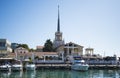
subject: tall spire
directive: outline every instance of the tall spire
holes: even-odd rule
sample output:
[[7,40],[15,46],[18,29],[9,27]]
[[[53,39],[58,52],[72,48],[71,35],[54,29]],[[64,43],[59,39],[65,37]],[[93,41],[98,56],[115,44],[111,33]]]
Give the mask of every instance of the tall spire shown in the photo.
[[60,21],[59,8],[59,4],[58,7],[58,13],[57,26],[57,31],[55,33],[55,39],[53,43],[53,47],[56,48],[60,46],[60,45],[64,45],[64,41],[62,39],[62,32],[60,32]]
[[59,11],[59,4],[58,6],[58,21],[57,28],[57,32],[60,32],[60,22]]

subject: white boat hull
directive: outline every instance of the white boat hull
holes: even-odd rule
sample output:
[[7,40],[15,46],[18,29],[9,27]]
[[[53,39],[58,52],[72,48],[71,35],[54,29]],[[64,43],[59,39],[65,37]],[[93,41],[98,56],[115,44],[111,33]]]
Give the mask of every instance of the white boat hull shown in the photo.
[[75,70],[84,71],[88,70],[89,66],[87,65],[75,64],[76,65],[72,65],[71,68],[71,69]]
[[35,70],[36,68],[35,64],[30,64],[26,65],[26,70]]
[[19,71],[23,70],[23,66],[22,65],[18,65],[14,64],[16,65],[12,65],[11,70],[15,71]]
[[2,65],[1,67],[0,65],[0,70],[3,71],[11,71],[11,66],[9,65]]

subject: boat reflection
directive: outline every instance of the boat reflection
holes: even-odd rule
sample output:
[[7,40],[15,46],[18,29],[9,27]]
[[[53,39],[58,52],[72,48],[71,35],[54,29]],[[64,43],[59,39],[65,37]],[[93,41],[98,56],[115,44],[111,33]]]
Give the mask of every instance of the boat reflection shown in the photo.
[[11,71],[11,72],[6,71],[2,72],[4,71],[0,71],[0,78],[119,78],[120,76],[120,70],[93,70],[83,71],[85,72],[81,71],[70,70],[60,69],[61,70],[53,69],[40,69],[42,70],[27,71],[15,71],[17,72],[13,71],[15,72]]
[[117,70],[89,70],[89,77],[92,78],[98,78],[96,77],[105,78],[103,77],[108,78],[114,78],[118,77],[119,74],[118,74]]
[[0,78],[9,78],[11,74],[11,72],[9,71],[1,71],[0,74]]
[[88,72],[86,71],[82,72],[84,71],[77,71],[73,70],[72,72],[71,70],[71,78],[89,78]]
[[22,78],[23,74],[23,71],[13,71],[15,72],[11,72],[10,78]]
[[69,70],[56,70],[52,69],[54,70],[50,69],[51,70],[45,69],[47,70],[37,70],[36,73],[36,77],[39,78],[71,78],[71,71]]
[[109,77],[116,78],[117,74],[117,71],[115,70],[104,70],[103,73],[104,78],[105,77]]
[[24,71],[24,73],[23,78],[35,78],[36,76],[36,70],[32,70],[34,71]]

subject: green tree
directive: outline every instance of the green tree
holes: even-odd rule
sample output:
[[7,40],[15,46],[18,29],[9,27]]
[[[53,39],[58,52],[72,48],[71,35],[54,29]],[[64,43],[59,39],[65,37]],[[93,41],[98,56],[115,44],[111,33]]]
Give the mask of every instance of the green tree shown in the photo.
[[46,41],[44,45],[43,52],[53,52],[54,50],[52,41],[49,39],[47,40]]
[[29,50],[29,46],[26,44],[19,44],[18,47],[22,47],[28,50]]
[[31,52],[33,52],[36,51],[32,48],[28,50]]

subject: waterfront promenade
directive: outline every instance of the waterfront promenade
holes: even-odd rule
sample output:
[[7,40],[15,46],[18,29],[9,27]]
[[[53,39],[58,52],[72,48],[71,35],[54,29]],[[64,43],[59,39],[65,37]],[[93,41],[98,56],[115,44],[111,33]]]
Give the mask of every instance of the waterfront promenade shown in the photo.
[[71,68],[71,64],[38,64],[35,66],[39,69],[40,68],[63,68],[70,69]]
[[[38,69],[41,68],[58,68],[59,69],[60,68],[71,69],[71,64],[36,64],[36,66]],[[89,69],[120,69],[120,65],[89,65]]]

